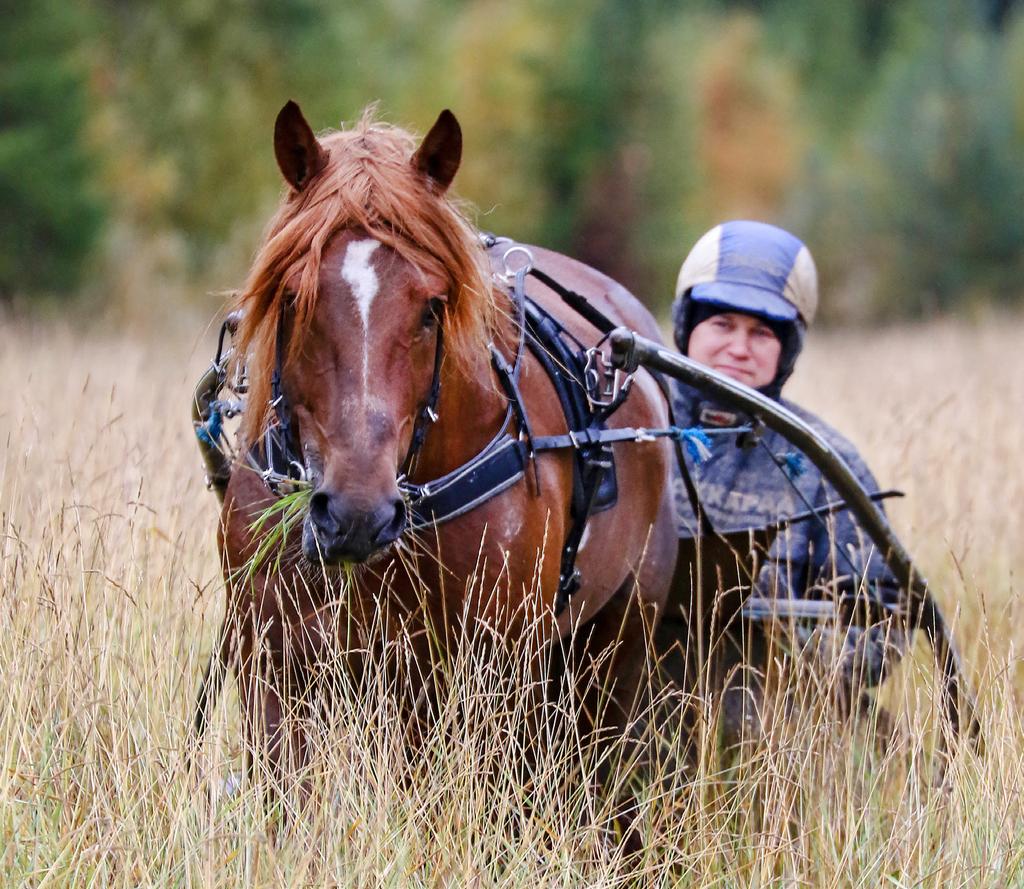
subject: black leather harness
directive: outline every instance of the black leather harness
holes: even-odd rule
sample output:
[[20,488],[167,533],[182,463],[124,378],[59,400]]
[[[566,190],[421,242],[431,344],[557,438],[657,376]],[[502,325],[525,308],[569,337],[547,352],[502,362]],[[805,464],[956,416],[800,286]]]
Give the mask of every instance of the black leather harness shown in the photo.
[[[607,428],[606,421],[628,396],[630,378],[604,402],[594,394],[602,376],[592,367],[599,346],[588,350],[553,317],[524,293],[527,274],[541,281],[606,336],[616,325],[583,297],[527,264],[512,275],[510,295],[518,322],[518,342],[511,364],[494,345],[490,346],[492,366],[509,404],[501,428],[482,450],[464,464],[437,479],[418,484],[408,478],[431,423],[436,420],[443,346],[440,324],[432,387],[417,420],[410,449],[404,461],[398,484],[408,504],[410,529],[416,530],[438,525],[465,514],[522,480],[533,462],[535,495],[541,495],[536,459],[541,452],[571,449],[574,456],[571,525],[563,544],[555,612],[561,614],[580,585],[580,572],[574,565],[589,516],[616,505],[617,484],[612,443],[671,437],[679,442],[681,430],[673,426],[665,429]],[[289,413],[281,386],[283,324],[278,325],[277,366],[273,374],[271,404],[277,420],[249,455],[250,462],[259,469],[268,487],[277,494],[281,482],[305,477],[303,465],[293,454]],[[525,349],[529,349],[552,382],[569,431],[561,435],[534,436],[519,384]],[[499,240],[487,235],[483,244],[492,248]],[[694,492],[692,498],[699,515],[699,509]]]

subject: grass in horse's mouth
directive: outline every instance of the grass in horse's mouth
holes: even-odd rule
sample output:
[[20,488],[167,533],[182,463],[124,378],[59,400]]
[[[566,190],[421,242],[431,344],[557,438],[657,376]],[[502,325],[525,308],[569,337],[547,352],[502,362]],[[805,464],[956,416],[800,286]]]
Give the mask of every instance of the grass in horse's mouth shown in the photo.
[[280,497],[259,513],[251,524],[250,529],[254,537],[262,534],[262,538],[247,567],[247,572],[250,576],[270,559],[274,560],[275,566],[279,567],[285,552],[286,541],[290,533],[300,527],[308,510],[312,493],[312,486],[307,483],[295,482],[294,490]]

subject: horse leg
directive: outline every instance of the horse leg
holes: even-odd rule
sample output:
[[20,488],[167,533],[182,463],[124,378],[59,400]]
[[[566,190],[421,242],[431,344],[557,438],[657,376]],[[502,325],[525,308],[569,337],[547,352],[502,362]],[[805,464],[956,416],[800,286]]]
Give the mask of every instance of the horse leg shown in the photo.
[[275,814],[275,819],[284,824],[307,803],[312,794],[308,778],[301,775],[301,770],[308,758],[308,739],[299,724],[293,700],[284,692],[279,684],[251,674],[240,681],[243,706],[244,735],[246,743],[246,770],[250,781],[260,787],[260,794],[267,812]]
[[[630,577],[592,621],[578,631],[568,654],[571,659],[568,675],[574,680],[579,707],[579,732],[583,742],[597,753],[598,765],[593,777],[598,791],[612,805],[611,820],[629,852],[642,848],[641,836],[634,826],[636,805],[633,794],[622,780],[645,760],[643,730],[637,727],[644,724],[645,697],[649,641],[657,615],[657,604],[644,601],[636,592],[636,578]],[[616,755],[609,758],[603,753],[610,744]]]
[[656,634],[659,683],[667,693],[664,709],[665,723],[679,733],[686,768],[696,769],[703,755],[737,748],[761,735],[765,704],[764,687],[771,643],[760,625],[741,619],[740,613],[745,593],[735,569],[735,554],[711,537],[698,541],[685,539],[678,542],[679,554],[665,612]]
[[227,616],[220,626],[217,645],[211,653],[197,692],[193,718],[193,727],[186,754],[186,770],[191,771],[208,727],[211,711],[215,706],[223,686],[230,662],[232,638]]
[[[261,640],[255,640],[252,633],[242,633],[237,677],[246,753],[246,771],[250,781],[260,783],[267,808],[271,809],[285,797],[292,776],[296,776],[306,760],[308,744],[300,722],[297,701],[301,700],[302,689],[298,680],[302,673],[289,661],[289,653],[281,647],[278,633],[271,632]],[[298,786],[300,803],[308,796],[308,788],[302,782]]]
[[671,521],[656,524],[639,569],[628,577],[605,606],[588,625],[577,633],[571,652],[573,660],[582,673],[580,694],[582,731],[600,749],[609,744],[619,745],[620,756],[602,759],[596,775],[599,786],[615,796],[613,819],[624,834],[626,850],[639,850],[642,846],[640,834],[634,825],[636,805],[632,791],[626,787],[617,787],[617,775],[633,772],[637,767],[648,768],[654,763],[650,754],[654,741],[651,737],[653,641],[656,628],[667,597],[676,549],[675,537]]

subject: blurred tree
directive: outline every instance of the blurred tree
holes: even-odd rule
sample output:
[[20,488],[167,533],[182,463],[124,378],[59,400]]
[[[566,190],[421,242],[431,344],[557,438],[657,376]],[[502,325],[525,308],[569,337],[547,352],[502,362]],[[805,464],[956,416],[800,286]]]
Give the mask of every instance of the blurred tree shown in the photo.
[[777,221],[788,190],[794,186],[802,159],[804,137],[802,119],[798,113],[796,82],[783,62],[765,51],[760,20],[746,14],[730,16],[716,35],[703,49],[693,78],[698,111],[696,148],[698,168],[701,175],[701,192],[694,210],[710,219],[709,226],[725,218],[748,217]]
[[652,309],[668,312],[680,263],[706,222],[708,213],[702,211],[708,183],[703,170],[700,149],[702,137],[701,104],[693,85],[698,77],[708,35],[717,31],[718,19],[704,11],[684,9],[661,22],[650,36],[648,65],[649,77],[643,100],[632,112],[632,139],[634,163],[643,165],[644,175],[638,183],[640,211],[635,218],[631,234],[634,247],[645,269],[644,289],[637,292]]
[[808,123],[800,113],[798,81],[786,59],[771,53],[761,20],[748,12],[719,13],[682,11],[660,24],[648,42],[648,78],[643,98],[631,112],[633,151],[643,164],[644,174],[638,183],[639,211],[631,222],[631,237],[652,284],[643,292],[652,308],[667,310],[680,263],[698,236],[723,219],[748,216],[781,223],[792,191],[798,184],[809,137]]
[[647,209],[639,201],[649,167],[649,152],[637,132],[637,110],[643,107],[657,75],[650,68],[650,38],[670,10],[667,0],[579,0],[558,4],[561,16],[572,16],[556,53],[547,59],[546,90],[538,132],[542,160],[540,169],[548,194],[548,212],[540,233],[543,241],[597,267],[641,293],[650,289],[653,279],[637,235],[639,219]]
[[[237,284],[281,185],[270,146],[273,118],[286,98],[298,99],[315,129],[353,118],[376,99],[381,117],[424,131],[442,107],[452,107],[463,124],[467,147],[456,190],[478,204],[480,226],[562,249],[616,276],[656,307],[667,305],[678,265],[696,235],[726,216],[758,216],[801,232],[815,250],[828,293],[824,315],[872,317],[1020,294],[1024,236],[1018,210],[1024,189],[1018,158],[1024,143],[1024,20],[1012,0],[850,0],[840,4],[806,0],[380,0],[373,4],[326,4],[319,0],[83,0],[79,5],[41,0],[6,11],[0,74],[0,291],[73,287],[107,217],[98,289],[149,305],[161,281],[169,297]],[[86,131],[110,210],[98,201]]]
[[108,150],[108,181],[120,200],[119,214],[132,229],[128,242],[168,240],[166,264],[182,263],[190,276],[205,276],[212,261],[221,261],[225,243],[236,245],[228,275],[238,276],[238,260],[251,254],[257,225],[283,187],[273,159],[272,133],[274,117],[287,98],[297,99],[316,131],[358,117],[365,105],[379,99],[385,117],[403,122],[411,108],[426,126],[443,106],[436,97],[453,18],[462,2],[428,3],[424,0],[385,0],[372,6],[329,6],[315,0],[298,0],[285,4],[270,0],[156,0],[145,4],[92,0],[103,13],[109,104],[103,129]]
[[1009,300],[1018,297],[1024,266],[1024,168],[1020,163],[1022,144],[1013,113],[1012,61],[999,37],[984,29],[978,10],[941,0],[919,0],[902,15],[898,47],[884,61],[877,86],[857,124],[849,152],[827,181],[818,182],[827,207],[817,221],[828,247],[823,252],[829,267],[840,277],[859,282],[861,294],[847,297],[847,309],[862,316],[919,316],[992,297]]
[[69,292],[80,283],[84,265],[99,236],[105,218],[104,205],[95,187],[93,161],[87,143],[88,96],[86,63],[79,44],[92,23],[77,7],[55,0],[40,0],[25,4],[4,4],[3,26],[0,30],[0,255],[0,297],[11,297],[14,293]]
[[799,77],[805,103],[804,116],[822,126],[822,136],[831,137],[841,133],[856,119],[860,105],[875,83],[878,60],[883,57],[891,42],[896,5],[888,0],[846,0],[840,4],[822,3],[818,0],[774,0],[764,14],[764,26],[774,58],[786,60]]
[[[450,46],[439,72],[451,87],[451,103],[463,126],[465,145],[462,167],[455,184],[459,194],[477,203],[479,227],[528,241],[543,239],[540,230],[549,210],[538,135],[545,89],[543,73],[545,62],[558,51],[562,24],[542,14],[544,0],[529,0],[514,5],[500,0],[480,0],[466,6],[450,36]],[[437,113],[425,96],[423,113]]]
[[335,57],[318,44],[315,35],[324,33],[322,16],[313,0],[282,4],[261,0],[156,0],[143,4],[96,0],[103,22],[105,72],[111,112],[106,123],[110,186],[118,195],[122,211],[141,231],[175,231],[185,241],[187,259],[197,269],[240,220],[251,219],[276,183],[270,137],[274,114],[287,98],[282,72],[300,60],[299,70],[310,71],[313,60],[303,54],[313,50],[320,64]]
[[1018,5],[1015,0],[983,0],[989,24],[996,30],[1001,30],[1006,26],[1013,8]]

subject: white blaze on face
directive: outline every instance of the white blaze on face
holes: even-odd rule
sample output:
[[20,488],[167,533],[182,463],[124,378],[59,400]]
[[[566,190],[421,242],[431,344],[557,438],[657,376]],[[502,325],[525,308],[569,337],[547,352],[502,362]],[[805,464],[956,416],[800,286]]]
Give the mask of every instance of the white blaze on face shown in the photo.
[[341,270],[342,277],[349,285],[356,299],[365,330],[368,328],[370,309],[379,289],[379,280],[370,260],[375,250],[381,246],[379,241],[371,238],[350,243],[347,249]]
[[376,249],[381,246],[379,241],[371,238],[350,243],[347,248],[341,270],[342,277],[349,286],[355,298],[363,325],[364,332],[363,387],[365,392],[368,380],[368,330],[370,313],[373,302],[379,290],[379,280],[371,261],[372,256]]

